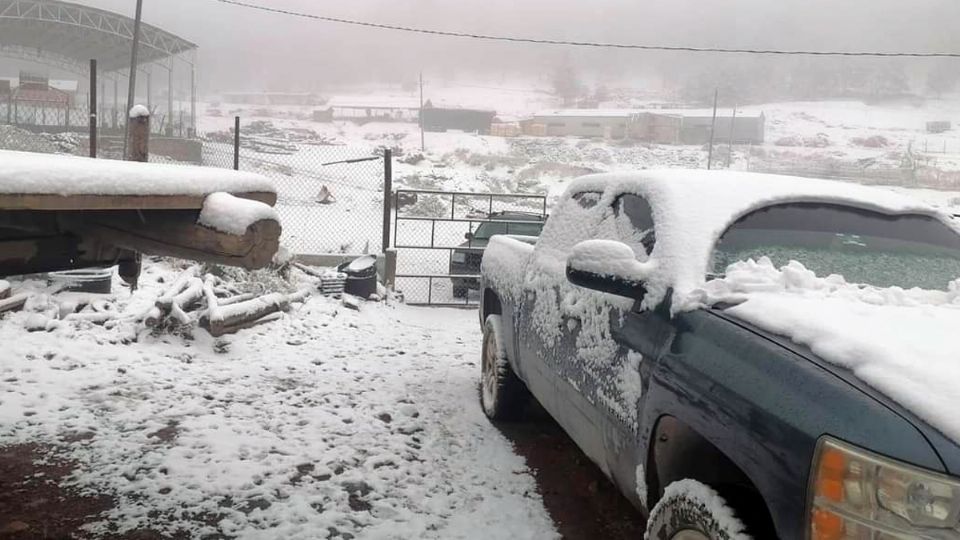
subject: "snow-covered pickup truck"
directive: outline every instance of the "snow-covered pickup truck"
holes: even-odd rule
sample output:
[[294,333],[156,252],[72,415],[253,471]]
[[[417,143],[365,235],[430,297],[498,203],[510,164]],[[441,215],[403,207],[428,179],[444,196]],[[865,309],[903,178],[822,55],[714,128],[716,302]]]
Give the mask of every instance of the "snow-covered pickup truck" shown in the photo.
[[944,212],[892,191],[834,182],[731,172],[657,171],[589,176],[574,181],[553,210],[535,246],[504,236],[492,239],[482,262],[481,316],[484,332],[480,402],[494,421],[517,415],[530,392],[635,505],[648,514],[649,539],[827,539],[960,538],[960,232],[956,221]]

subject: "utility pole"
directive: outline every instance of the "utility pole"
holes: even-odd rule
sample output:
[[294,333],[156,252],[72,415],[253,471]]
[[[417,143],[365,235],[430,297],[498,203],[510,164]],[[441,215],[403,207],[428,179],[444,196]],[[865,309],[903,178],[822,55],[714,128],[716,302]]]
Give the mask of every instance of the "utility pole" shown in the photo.
[[423,81],[422,70],[419,75],[419,121],[421,144],[421,152],[425,152],[424,122],[423,117]]
[[715,94],[713,106],[713,111],[708,150],[708,157],[707,168],[709,171],[712,167],[712,159],[717,112],[718,89],[716,89]]
[[138,49],[140,38],[140,34],[142,14],[142,6],[143,0],[137,0],[131,52],[131,60],[128,90],[128,98],[123,112],[124,116],[124,159],[127,159],[128,144],[127,140],[129,136],[129,111],[133,107],[135,99],[136,84],[138,57]]
[[735,130],[734,131],[736,117],[736,113],[737,107],[734,103],[731,120],[728,141],[728,151],[726,163],[726,168],[730,169],[732,160],[733,143]]

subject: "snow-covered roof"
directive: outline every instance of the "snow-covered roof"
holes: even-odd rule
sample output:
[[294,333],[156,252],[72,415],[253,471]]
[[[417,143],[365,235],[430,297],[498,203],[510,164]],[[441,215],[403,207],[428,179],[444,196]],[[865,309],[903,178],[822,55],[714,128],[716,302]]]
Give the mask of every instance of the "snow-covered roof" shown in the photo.
[[[663,109],[605,108],[603,109],[554,109],[541,111],[535,114],[535,117],[595,117],[628,118],[642,114],[652,114],[664,116],[675,116],[690,118],[712,117],[713,109]],[[759,118],[763,115],[762,111],[749,109],[745,110],[737,108],[736,113],[736,118]],[[717,118],[730,118],[733,114],[733,109],[721,109],[717,110]]]
[[935,207],[891,190],[832,181],[733,171],[662,170],[631,173],[611,173],[585,176],[573,182],[564,195],[564,200],[583,190],[603,192],[597,209],[610,208],[617,197],[625,193],[634,193],[647,199],[652,207],[657,240],[650,258],[656,268],[646,279],[648,291],[646,302],[655,305],[664,297],[669,287],[677,291],[678,309],[686,295],[704,284],[713,247],[720,236],[735,220],[752,211],[773,204],[795,202],[840,203],[890,214],[914,213],[934,216],[948,222],[950,218]]
[[258,174],[217,168],[131,162],[0,150],[0,194],[73,195],[204,195],[217,192],[240,193],[262,192],[275,193],[275,188],[269,180]]
[[628,118],[636,115],[639,111],[631,109],[554,109],[541,111],[533,115],[536,117],[595,117],[618,118]]
[[419,98],[403,96],[367,95],[365,96],[336,96],[330,99],[326,104],[328,107],[343,108],[397,109],[419,109],[420,105]]

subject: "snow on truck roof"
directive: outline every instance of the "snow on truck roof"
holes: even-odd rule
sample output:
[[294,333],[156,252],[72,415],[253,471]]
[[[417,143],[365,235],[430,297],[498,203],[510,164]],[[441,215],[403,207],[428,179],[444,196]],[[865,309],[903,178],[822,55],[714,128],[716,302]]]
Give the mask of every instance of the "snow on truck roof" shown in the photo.
[[580,192],[602,192],[599,208],[609,208],[618,196],[628,193],[638,194],[648,200],[652,209],[657,240],[650,258],[657,266],[647,280],[648,302],[651,306],[663,299],[668,288],[672,288],[682,296],[704,285],[712,250],[721,234],[739,218],[750,212],[770,205],[795,202],[813,202],[842,204],[889,214],[922,214],[937,217],[947,223],[952,222],[947,214],[935,207],[892,190],[841,182],[765,174],[729,171],[662,170],[631,173],[609,173],[585,176],[574,181],[563,195],[565,200]]
[[217,168],[132,162],[0,150],[0,195],[52,195],[69,196],[74,195],[161,196],[184,195],[200,196],[218,192],[241,193],[275,193],[275,188],[268,179],[258,174]]

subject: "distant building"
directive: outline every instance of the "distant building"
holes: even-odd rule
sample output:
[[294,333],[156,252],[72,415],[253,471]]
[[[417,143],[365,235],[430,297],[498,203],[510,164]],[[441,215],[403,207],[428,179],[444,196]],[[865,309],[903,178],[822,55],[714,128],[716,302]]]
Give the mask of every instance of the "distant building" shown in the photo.
[[320,103],[321,99],[314,94],[310,93],[274,92],[231,92],[222,95],[223,102],[230,104],[257,105],[262,106],[313,106]]
[[[761,112],[748,112],[737,110],[735,115],[729,110],[718,110],[714,130],[714,140],[720,142],[728,142],[732,138],[733,144],[763,144],[765,134],[765,115]],[[712,109],[692,110],[679,109],[671,112],[683,114],[683,120],[680,138],[681,144],[707,144],[710,140],[711,127],[713,120]]]
[[531,123],[544,125],[546,136],[569,136],[615,138],[621,139],[627,137],[631,125],[637,121],[638,112],[630,109],[561,109],[544,111],[534,115]]
[[485,134],[490,133],[492,123],[496,115],[495,111],[474,109],[435,107],[431,106],[423,108],[423,126],[426,131],[437,132],[444,132],[450,130],[455,130]]
[[[337,96],[329,100],[326,105],[331,112],[332,118],[338,120],[349,120],[359,122],[384,121],[391,122],[418,122],[420,104],[418,98],[382,96]],[[425,106],[429,105],[428,101]]]
[[[631,139],[666,144],[703,144],[709,141],[713,119],[713,110],[686,109],[562,109],[545,111],[536,114],[526,125],[521,123],[524,134],[533,135],[535,125],[544,125],[543,134],[549,136],[570,136],[615,139]],[[734,143],[747,144],[760,144],[764,141],[765,117],[762,112],[737,111],[735,116],[731,110],[717,110],[714,141],[727,142],[732,135]]]

